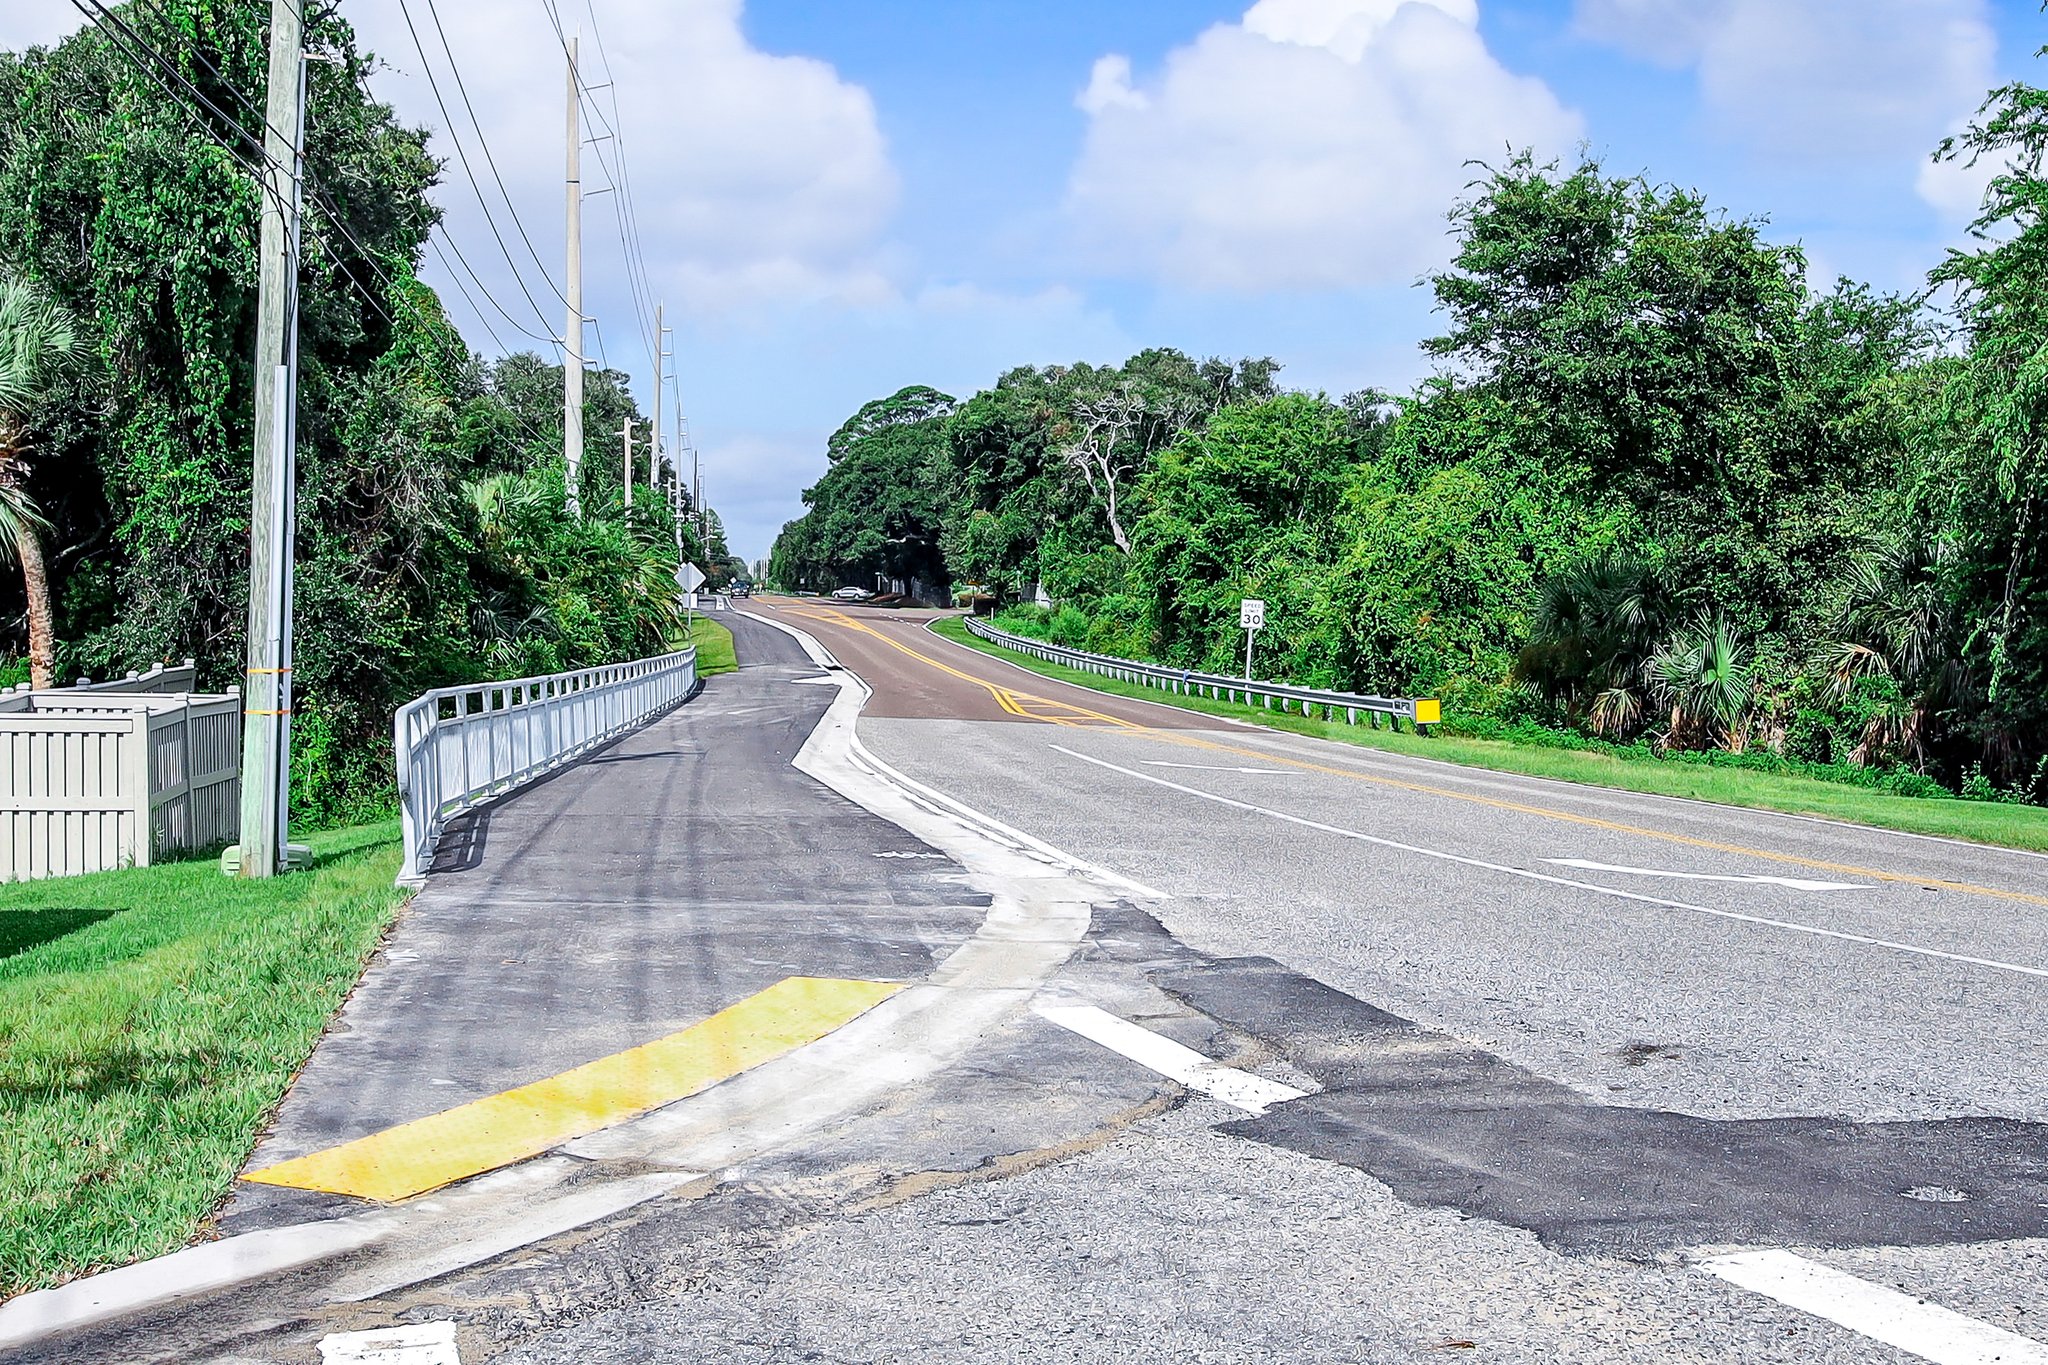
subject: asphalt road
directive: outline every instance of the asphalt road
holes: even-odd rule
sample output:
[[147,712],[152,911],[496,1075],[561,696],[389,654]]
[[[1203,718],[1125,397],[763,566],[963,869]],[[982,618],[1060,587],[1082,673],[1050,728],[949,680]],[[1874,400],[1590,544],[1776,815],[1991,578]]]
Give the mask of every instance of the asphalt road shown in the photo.
[[[1613,1261],[1678,1264],[1699,1247],[1796,1246],[2039,1340],[2048,1328],[2048,1065],[2048,859],[1967,845],[1478,771],[1208,721],[1053,683],[929,635],[918,616],[800,603],[770,609],[801,622],[876,689],[861,736],[890,764],[1053,844],[1166,893],[1146,907],[1196,967],[1145,973],[1148,984],[1312,1076],[1326,1091],[1221,1131],[1366,1173],[1403,1204],[1524,1231],[1586,1276]],[[1639,1268],[1576,1301],[1516,1292],[1487,1266],[1479,1237],[1468,1277],[1438,1248],[1427,1272],[1560,1324],[1640,1298]],[[1885,1359],[1887,1348],[1808,1320],[1783,1349],[1744,1327],[1699,1343],[1705,1359]],[[1003,690],[1026,693],[1043,722],[988,710]],[[1629,1310],[1646,1341],[1678,1330],[1658,1309]],[[1560,1341],[1552,1358],[1629,1359]]]
[[[795,975],[867,979],[904,994],[807,1050],[483,1179],[380,1211],[335,1194],[244,1185],[225,1222],[290,1238],[387,1216],[409,1220],[387,1243],[189,1297],[23,1353],[22,1359],[314,1361],[326,1333],[453,1321],[464,1362],[1631,1361],[2043,1365],[2048,1353],[2048,860],[1831,824],[1504,776],[1264,731],[1053,683],[928,633],[925,616],[782,599],[731,615],[743,669],[596,759],[503,802],[454,843],[280,1114],[254,1165],[342,1143],[649,1042]],[[816,659],[769,620],[810,633],[833,657]]]

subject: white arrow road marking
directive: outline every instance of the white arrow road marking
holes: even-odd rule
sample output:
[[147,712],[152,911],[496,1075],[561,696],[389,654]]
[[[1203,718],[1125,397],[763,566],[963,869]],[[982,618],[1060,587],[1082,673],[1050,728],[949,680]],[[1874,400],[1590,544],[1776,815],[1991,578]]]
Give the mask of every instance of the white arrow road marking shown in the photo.
[[430,1323],[366,1331],[330,1334],[318,1343],[323,1365],[460,1365],[453,1321],[438,1321]]
[[1252,767],[1243,767],[1216,765],[1193,764],[1162,761],[1144,760],[1145,765],[1166,768],[1262,775],[1287,775],[1284,771]]
[[1701,1269],[1731,1283],[1941,1365],[2048,1365],[2048,1345],[1964,1316],[1946,1308],[1783,1251],[1765,1250],[1716,1257],[1698,1262]]
[[1625,900],[1739,922],[2039,978],[2048,979],[2048,968],[1982,958],[1866,935],[1657,897],[1591,882],[1552,875],[1372,835],[1190,787],[1052,744],[1050,748],[1080,761],[1197,798],[1338,836],[1439,860]]
[[1639,876],[1736,883],[1769,884],[1805,891],[1825,891],[1869,888],[1869,884],[1831,882],[1766,875],[1715,874],[1643,868],[1607,864],[1591,860],[1550,858],[1542,860],[1551,864],[1585,870]]
[[1306,1095],[1305,1091],[1215,1062],[1208,1057],[1095,1006],[1038,1005],[1034,1012],[1054,1023],[1106,1047],[1186,1087],[1257,1116],[1263,1114],[1270,1106]]

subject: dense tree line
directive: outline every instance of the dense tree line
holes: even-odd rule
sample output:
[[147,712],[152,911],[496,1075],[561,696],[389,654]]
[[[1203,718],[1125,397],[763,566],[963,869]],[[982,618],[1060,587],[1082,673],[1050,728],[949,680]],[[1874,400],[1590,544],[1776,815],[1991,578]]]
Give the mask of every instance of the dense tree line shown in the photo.
[[1815,290],[1798,247],[1770,241],[1765,223],[1724,217],[1696,194],[1583,164],[1544,165],[1522,156],[1487,170],[1453,214],[1455,259],[1431,281],[1444,329],[1424,345],[1437,371],[1412,395],[1277,393],[1272,361],[1198,362],[1171,350],[1148,351],[1120,367],[1019,368],[964,402],[915,388],[869,405],[833,439],[830,468],[777,542],[770,573],[785,586],[824,588],[881,574],[980,587],[1008,604],[1049,598],[1057,609],[1012,611],[1021,625],[1100,650],[1228,671],[1240,646],[1237,599],[1267,599],[1266,674],[1404,696],[1438,693],[1469,728],[1540,727],[1615,742],[1831,766],[1913,789],[2048,800],[2048,219],[2048,93],[2016,84],[1993,93],[1978,122],[1939,154],[2000,163],[1970,249],[1951,253],[1919,297],[1889,297],[1848,281]]
[[[434,685],[590,665],[653,652],[672,640],[677,614],[674,529],[652,498],[623,509],[617,431],[637,406],[622,372],[597,370],[587,384],[582,520],[564,515],[560,367],[528,353],[486,363],[464,343],[416,272],[438,213],[427,196],[441,171],[422,130],[404,127],[362,84],[370,62],[330,7],[308,10],[308,45],[331,59],[310,63],[309,197],[301,278],[294,794],[307,818],[363,814],[389,802],[389,719],[395,705]],[[240,679],[247,583],[259,190],[237,124],[260,131],[267,39],[261,7],[221,0],[167,0],[120,10],[140,39],[168,57],[213,107],[194,108],[93,26],[56,46],[0,59],[0,275],[72,326],[85,344],[26,401],[0,403],[7,448],[0,486],[33,520],[0,527],[46,566],[58,674],[104,676],[191,654],[214,686]],[[0,622],[34,606],[18,575],[0,599]],[[713,567],[725,552],[687,535],[684,553]]]

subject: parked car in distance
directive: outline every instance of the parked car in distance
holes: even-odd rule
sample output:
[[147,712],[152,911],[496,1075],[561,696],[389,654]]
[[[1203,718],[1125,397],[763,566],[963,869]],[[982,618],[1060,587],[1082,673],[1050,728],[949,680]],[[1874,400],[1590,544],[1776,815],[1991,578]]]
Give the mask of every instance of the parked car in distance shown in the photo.
[[855,585],[849,585],[838,588],[831,595],[836,599],[855,601],[866,600],[874,595],[872,591]]

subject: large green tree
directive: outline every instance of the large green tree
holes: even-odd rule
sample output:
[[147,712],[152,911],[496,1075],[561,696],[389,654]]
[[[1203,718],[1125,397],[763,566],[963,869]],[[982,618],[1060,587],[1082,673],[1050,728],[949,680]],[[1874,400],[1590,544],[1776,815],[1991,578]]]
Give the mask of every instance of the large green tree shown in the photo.
[[[463,342],[415,271],[439,213],[427,195],[441,173],[423,130],[404,127],[362,84],[371,61],[334,8],[308,10],[308,44],[328,59],[310,63],[307,203],[300,281],[294,794],[301,819],[364,814],[388,802],[390,710],[424,689],[498,673],[578,667],[655,651],[672,639],[676,535],[663,507],[641,498],[629,519],[620,504],[619,420],[640,415],[622,374],[594,372],[586,389],[586,519],[562,516],[560,367],[526,355],[487,365]],[[262,7],[219,0],[166,0],[122,8],[122,17],[199,91],[170,90],[92,24],[55,47],[0,58],[0,264],[66,305],[103,361],[91,393],[59,393],[44,413],[25,491],[48,515],[53,611],[67,669],[102,675],[191,654],[213,684],[240,680],[247,567],[259,191],[247,134],[259,127],[268,48]],[[501,517],[471,486],[508,480],[520,513]]]
[[1963,659],[1973,686],[1956,719],[1969,736],[1987,770],[2015,783],[2048,766],[2048,257],[2048,90],[2015,81],[1992,92],[1976,121],[1940,155],[1997,166],[1974,229],[1979,245],[1953,252],[1932,278],[1955,291],[1956,310],[1969,338],[1966,355],[1942,368],[1941,406],[1924,448],[1915,509],[1953,540],[1958,553],[1950,580],[1960,613]]

